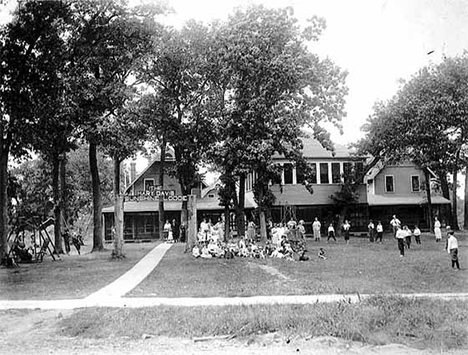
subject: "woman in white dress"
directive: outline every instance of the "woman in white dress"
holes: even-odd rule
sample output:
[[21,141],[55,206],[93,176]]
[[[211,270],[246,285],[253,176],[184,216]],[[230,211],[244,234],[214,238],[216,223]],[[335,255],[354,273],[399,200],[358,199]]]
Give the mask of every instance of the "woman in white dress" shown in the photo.
[[437,217],[435,217],[434,230],[435,235],[436,239],[436,242],[438,242],[442,240],[441,224]]

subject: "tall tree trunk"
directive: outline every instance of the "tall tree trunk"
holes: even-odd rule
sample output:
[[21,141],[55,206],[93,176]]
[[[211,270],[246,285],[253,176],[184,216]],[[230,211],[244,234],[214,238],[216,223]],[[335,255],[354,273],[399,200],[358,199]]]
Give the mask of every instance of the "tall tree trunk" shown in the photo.
[[457,208],[458,210],[457,196],[458,176],[458,170],[456,166],[453,171],[453,178],[452,199],[452,206],[453,222],[452,229],[457,231],[459,230],[458,217],[458,213]]
[[8,216],[7,212],[8,200],[7,190],[8,184],[8,164],[9,150],[6,146],[3,135],[3,130],[0,130],[0,266],[4,261],[9,252],[7,243],[8,227]]
[[114,246],[112,254],[112,258],[121,258],[125,257],[123,253],[123,243],[124,221],[124,206],[123,204],[124,198],[120,190],[120,161],[118,158],[114,158],[114,184],[113,188],[114,202],[114,226],[115,230],[114,237]]
[[193,195],[189,195],[188,200],[183,202],[186,204],[185,211],[185,216],[186,218],[184,223],[187,227],[186,236],[186,243],[185,252],[191,252],[193,248],[197,242],[197,210],[196,206],[197,202],[197,197]]
[[54,203],[54,239],[56,251],[59,254],[63,254],[62,235],[62,219],[61,221],[62,213],[62,200],[60,188],[60,164],[61,166],[60,157],[55,154],[52,158],[52,184]]
[[464,230],[468,230],[468,163],[465,169],[465,181],[464,200]]
[[89,159],[91,176],[92,180],[93,202],[93,247],[92,252],[105,250],[103,244],[102,221],[101,217],[102,213],[102,205],[101,192],[99,172],[97,162],[97,147],[95,143],[90,139],[89,148]]
[[241,174],[239,178],[239,195],[235,212],[236,216],[236,221],[237,235],[240,236],[245,236],[245,180],[245,175]]
[[224,209],[224,242],[228,242],[230,238],[230,210],[228,206],[227,205]]
[[61,220],[62,220],[64,224],[63,228],[68,228],[68,211],[67,206],[68,208],[67,198],[68,200],[66,185],[66,165],[67,161],[65,153],[62,153],[59,162],[60,160],[59,168],[60,184],[61,206]]
[[[450,190],[448,182],[447,175],[445,172],[439,171],[438,174],[439,179],[441,184],[441,188],[443,197],[449,200],[451,200],[450,194]],[[447,220],[449,221],[449,225],[454,225],[453,215],[451,207],[447,210]]]
[[424,169],[425,179],[426,181],[425,186],[427,198],[429,223],[429,227],[432,232],[433,229],[433,221],[432,202],[431,193],[430,178],[430,174],[428,170],[429,169]]
[[[164,179],[165,169],[166,151],[166,147],[167,143],[166,138],[163,138],[160,148],[160,158],[159,181],[160,190],[164,190]],[[164,199],[164,195],[161,193],[159,196],[158,210],[159,222],[158,230],[159,232],[159,238],[162,239],[163,235],[165,220]]]

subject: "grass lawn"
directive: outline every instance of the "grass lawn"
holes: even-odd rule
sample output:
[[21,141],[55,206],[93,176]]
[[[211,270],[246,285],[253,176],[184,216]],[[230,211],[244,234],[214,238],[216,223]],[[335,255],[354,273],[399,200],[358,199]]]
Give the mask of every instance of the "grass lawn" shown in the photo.
[[82,255],[78,255],[73,247],[70,255],[62,255],[60,261],[53,261],[50,256],[45,257],[43,263],[20,264],[20,267],[10,269],[0,268],[0,300],[45,299],[64,299],[83,298],[105,286],[119,277],[134,265],[157,244],[151,243],[124,244],[125,259],[119,260],[111,260],[111,245],[106,245],[107,251],[100,253],[90,253],[91,245],[85,245],[82,250]]
[[[444,248],[445,243],[436,243],[432,235],[422,235],[422,245],[412,244],[411,249],[407,250],[404,258],[399,257],[396,241],[389,235],[385,235],[383,244],[370,244],[366,238],[352,238],[348,246],[339,238],[337,243],[316,242],[308,241],[310,261],[296,262],[270,258],[262,260],[249,258],[221,259],[195,259],[189,254],[183,253],[184,245],[174,245],[167,253],[155,270],[139,285],[126,296],[140,297],[148,296],[171,297],[222,297],[268,295],[297,295],[339,293],[373,293],[377,294],[439,292],[468,292],[468,236],[458,233],[460,262],[462,271],[451,270],[449,257]],[[319,247],[324,247],[327,256],[326,260],[318,259],[317,252]]]
[[357,304],[351,304],[344,301],[330,304],[298,305],[273,305],[210,307],[163,307],[132,309],[120,309],[98,308],[80,310],[60,321],[60,334],[73,337],[115,339],[120,337],[139,339],[144,334],[182,338],[225,335],[231,335],[241,340],[253,336],[274,333],[286,338],[303,337],[331,336],[378,345],[393,343],[400,343],[423,349],[460,349],[468,347],[468,330],[466,326],[468,319],[468,303],[460,301],[447,301],[420,299],[414,300],[397,297],[376,296]]

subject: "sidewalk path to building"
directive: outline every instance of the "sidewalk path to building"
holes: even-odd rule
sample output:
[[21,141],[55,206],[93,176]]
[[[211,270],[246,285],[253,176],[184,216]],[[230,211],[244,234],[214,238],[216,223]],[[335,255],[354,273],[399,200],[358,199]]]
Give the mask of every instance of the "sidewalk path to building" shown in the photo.
[[[226,298],[220,297],[198,298],[165,298],[161,297],[133,298],[127,298],[123,297],[147,277],[159,263],[172,244],[163,243],[157,246],[144,257],[130,270],[113,282],[100,290],[83,299],[51,300],[0,300],[0,310],[15,309],[37,309],[50,310],[71,309],[93,307],[113,307],[118,308],[123,307],[134,308],[160,306],[216,306],[239,305],[272,304],[311,304],[323,302],[331,302],[346,301],[356,303],[373,295],[370,294],[327,294],[317,295],[283,296],[279,295],[271,296],[236,297]],[[414,298],[430,298],[446,300],[460,299],[468,301],[468,293],[419,293],[417,294],[395,294],[395,296]]]

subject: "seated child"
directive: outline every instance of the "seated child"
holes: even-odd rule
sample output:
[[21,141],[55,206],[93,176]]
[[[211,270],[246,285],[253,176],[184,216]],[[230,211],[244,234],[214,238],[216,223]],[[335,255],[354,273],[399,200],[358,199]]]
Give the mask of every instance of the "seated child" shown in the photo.
[[207,246],[205,244],[202,248],[200,257],[206,259],[212,258],[212,256],[209,251]]
[[318,257],[322,259],[326,260],[325,252],[323,248],[320,248],[318,253]]
[[192,250],[192,255],[196,258],[200,257],[200,250],[198,246],[199,245],[195,245]]

